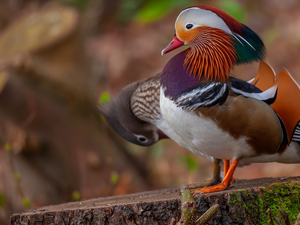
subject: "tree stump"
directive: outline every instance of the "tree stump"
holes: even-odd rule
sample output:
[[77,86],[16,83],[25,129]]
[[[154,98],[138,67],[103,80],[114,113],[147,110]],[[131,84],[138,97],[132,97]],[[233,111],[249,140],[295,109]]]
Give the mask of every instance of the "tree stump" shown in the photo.
[[[23,213],[11,215],[11,225],[26,224],[132,224],[174,224],[179,221],[181,215],[180,206],[181,202],[180,197],[180,189],[166,189],[164,190],[152,191],[127,195],[101,198],[52,206],[48,206]],[[288,213],[291,221],[294,222],[299,212],[300,204],[300,177],[292,177],[288,178],[268,178],[248,180],[237,180],[229,190],[208,194],[200,194],[195,196],[195,200],[197,205],[197,216],[201,216],[208,208],[215,204],[220,204],[219,212],[212,218],[208,224],[268,224],[269,216],[267,210],[270,209],[272,215],[282,219],[279,210],[282,210]]]

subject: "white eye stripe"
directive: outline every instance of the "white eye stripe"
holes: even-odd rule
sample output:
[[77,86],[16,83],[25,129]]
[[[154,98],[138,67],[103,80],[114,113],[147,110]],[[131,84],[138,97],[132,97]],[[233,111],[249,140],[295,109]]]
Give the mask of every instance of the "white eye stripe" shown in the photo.
[[[186,24],[190,23],[194,25],[193,28],[196,26],[207,26],[220,29],[229,34],[232,35],[231,31],[225,22],[215,13],[209,10],[202,9],[197,7],[194,7],[183,10],[176,19],[175,24],[175,31],[176,29],[176,25],[179,20],[180,20],[180,22],[186,25]],[[189,22],[192,21],[194,22]]]
[[[187,22],[189,23],[186,23],[185,28],[186,30],[190,30],[195,28],[200,26],[198,25],[197,25],[191,22]],[[192,27],[191,28],[187,28],[187,25],[192,25]]]
[[187,23],[185,26],[185,29],[188,30],[192,29],[194,26],[195,25],[191,23]]

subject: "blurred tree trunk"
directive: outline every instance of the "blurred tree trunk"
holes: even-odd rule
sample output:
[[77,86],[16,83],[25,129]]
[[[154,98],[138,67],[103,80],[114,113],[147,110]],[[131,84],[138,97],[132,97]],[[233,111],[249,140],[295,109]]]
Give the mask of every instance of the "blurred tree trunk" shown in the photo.
[[26,207],[36,207],[47,204],[56,204],[60,202],[87,198],[93,196],[105,196],[114,194],[114,190],[119,187],[111,178],[113,174],[119,174],[119,183],[124,184],[122,188],[126,190],[130,184],[136,192],[147,187],[146,172],[132,156],[125,151],[121,140],[113,141],[111,135],[107,131],[96,108],[99,92],[105,75],[104,64],[100,73],[91,72],[90,58],[86,55],[85,42],[93,32],[95,15],[102,16],[106,6],[100,1],[94,1],[90,7],[84,15],[72,7],[55,4],[47,4],[38,10],[22,17],[5,30],[0,36],[0,176],[0,218],[4,218],[15,212],[24,211]]

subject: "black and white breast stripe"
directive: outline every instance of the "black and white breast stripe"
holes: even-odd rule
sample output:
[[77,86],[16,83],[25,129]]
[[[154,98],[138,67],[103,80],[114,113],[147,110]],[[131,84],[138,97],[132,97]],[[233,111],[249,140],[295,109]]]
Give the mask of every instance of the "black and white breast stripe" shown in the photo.
[[277,86],[274,86],[263,92],[261,91],[253,85],[241,80],[235,78],[231,78],[230,83],[230,88],[226,83],[216,82],[211,82],[198,85],[196,87],[190,88],[184,91],[175,101],[178,107],[180,107],[185,110],[194,110],[200,107],[210,107],[218,104],[222,105],[226,100],[228,95],[229,89],[235,93],[243,96],[247,98],[253,98],[258,100],[263,101],[270,105],[276,100],[277,94]]
[[299,143],[300,139],[300,120],[296,127],[292,136],[292,141],[298,141]]
[[200,107],[210,107],[217,104],[223,104],[225,101],[228,95],[228,85],[224,83],[214,82],[210,82],[212,83],[208,83],[202,84],[196,87],[190,88],[182,93],[180,97],[178,97],[175,101],[175,102],[179,108],[180,107],[185,110],[194,110]]

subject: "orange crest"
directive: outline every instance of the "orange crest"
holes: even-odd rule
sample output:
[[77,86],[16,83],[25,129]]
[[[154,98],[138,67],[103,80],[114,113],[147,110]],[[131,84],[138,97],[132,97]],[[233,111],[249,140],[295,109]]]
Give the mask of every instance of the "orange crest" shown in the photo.
[[186,57],[184,63],[184,65],[190,72],[192,74],[200,79],[203,74],[207,80],[211,80],[224,82],[228,80],[231,69],[236,62],[236,51],[233,45],[233,40],[228,34],[223,31],[218,29],[204,26],[206,27],[199,27],[199,32],[197,36],[188,44],[191,48]]

